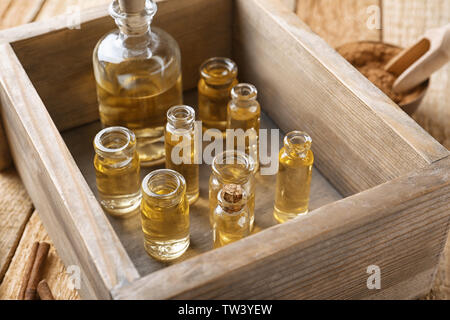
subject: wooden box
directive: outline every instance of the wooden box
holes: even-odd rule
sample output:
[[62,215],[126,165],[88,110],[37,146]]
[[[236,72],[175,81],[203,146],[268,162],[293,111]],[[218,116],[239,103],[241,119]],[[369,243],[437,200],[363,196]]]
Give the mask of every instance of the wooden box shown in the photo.
[[[187,298],[255,299],[278,298],[301,299],[324,298],[414,298],[429,292],[440,255],[446,242],[450,212],[450,153],[438,143],[292,13],[273,0],[168,0],[160,3],[155,24],[170,32],[178,41],[182,51],[184,86],[189,101],[198,79],[198,67],[203,60],[212,56],[230,56],[238,62],[241,80],[254,83],[259,89],[266,127],[280,127],[284,132],[300,128],[311,133],[316,160],[312,188],[311,213],[281,226],[271,222],[274,177],[259,177],[256,216],[257,234],[213,251],[205,208],[208,168],[202,167],[201,201],[191,208],[192,245],[185,257],[171,264],[158,263],[144,253],[138,217],[128,220],[115,220],[105,215],[96,200],[92,171],[92,137],[99,128],[96,96],[91,61],[92,49],[102,35],[114,27],[105,7],[81,12],[81,29],[67,29],[68,17],[61,17],[0,32],[0,90],[3,125],[14,162],[59,254],[67,266],[76,265],[81,269],[81,294],[83,298],[144,299]],[[368,289],[368,266],[379,266],[381,273],[381,289]]]

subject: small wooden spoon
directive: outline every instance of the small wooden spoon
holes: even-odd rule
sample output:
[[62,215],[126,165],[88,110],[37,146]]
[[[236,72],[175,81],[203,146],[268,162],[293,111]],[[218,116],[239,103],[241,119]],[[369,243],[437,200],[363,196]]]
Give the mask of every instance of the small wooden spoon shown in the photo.
[[406,92],[412,89],[429,78],[431,74],[446,64],[450,58],[450,23],[442,27],[428,30],[414,45],[406,49],[396,56],[385,66],[385,70],[390,72],[398,77],[393,86],[393,89],[398,92]]

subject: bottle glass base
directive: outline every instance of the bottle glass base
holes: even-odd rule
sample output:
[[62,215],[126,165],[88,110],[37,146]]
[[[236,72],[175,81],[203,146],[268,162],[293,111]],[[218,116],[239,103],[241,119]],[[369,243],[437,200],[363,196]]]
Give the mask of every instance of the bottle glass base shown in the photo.
[[166,241],[159,241],[151,239],[145,237],[144,247],[147,253],[152,257],[158,260],[167,261],[175,259],[179,257],[184,254],[184,252],[188,249],[190,242],[189,236],[181,239]]

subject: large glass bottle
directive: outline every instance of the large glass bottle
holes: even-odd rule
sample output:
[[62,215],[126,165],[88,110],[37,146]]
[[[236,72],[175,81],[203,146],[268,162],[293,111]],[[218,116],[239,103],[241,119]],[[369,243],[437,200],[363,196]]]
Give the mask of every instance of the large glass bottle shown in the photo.
[[119,28],[105,35],[98,43],[93,54],[94,71],[97,87],[100,117],[103,126],[123,126],[133,130],[137,138],[137,148],[142,166],[147,166],[164,162],[164,128],[167,110],[172,106],[182,104],[182,84],[180,51],[177,43],[169,34],[158,28],[149,28],[156,11],[156,5],[153,0],[114,0],[110,7],[110,13]]

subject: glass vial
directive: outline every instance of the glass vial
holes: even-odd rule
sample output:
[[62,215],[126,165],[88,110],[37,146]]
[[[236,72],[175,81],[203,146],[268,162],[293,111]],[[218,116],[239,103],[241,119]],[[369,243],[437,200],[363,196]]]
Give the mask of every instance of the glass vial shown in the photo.
[[249,215],[249,221],[250,231],[253,230],[254,220],[255,196],[254,167],[254,163],[249,156],[241,152],[234,150],[229,150],[218,155],[213,159],[212,166],[212,172],[209,183],[209,196],[210,222],[213,227],[214,221],[214,212],[218,204],[218,194],[226,184],[235,184],[240,186],[246,192]]
[[167,113],[167,122],[165,136],[166,168],[174,170],[182,174],[186,181],[187,187],[186,193],[190,205],[199,198],[199,165],[195,163],[197,149],[196,148],[194,132],[195,124],[195,112],[193,108],[189,106],[182,105],[171,107]]
[[175,171],[166,169],[160,169],[152,172],[145,177],[142,183],[142,189],[143,197],[141,205],[141,215],[142,227],[144,234],[144,243],[145,249],[149,255],[159,260],[170,260],[178,258],[186,251],[189,246],[190,240],[189,206],[186,194],[186,185],[185,180],[182,175]]
[[198,85],[198,93],[199,117],[202,122],[203,131],[214,128],[219,130],[225,133],[227,122],[227,105],[230,99],[230,93],[232,88],[238,84],[237,77],[238,69],[236,63],[227,58],[215,57],[204,62],[200,68],[200,79]]
[[311,148],[312,139],[306,132],[294,131],[287,134],[284,139],[284,145],[279,154],[279,169],[277,177],[274,216],[279,223],[283,223],[300,215],[308,212],[308,208],[310,191],[310,186],[314,157]]
[[214,212],[213,236],[214,240],[214,249],[239,240],[249,235],[250,231],[249,218],[249,210],[247,204],[247,197],[245,191],[241,186],[233,184],[226,184],[218,194],[218,205]]
[[123,126],[133,130],[137,138],[137,148],[142,167],[164,162],[164,128],[167,110],[172,106],[182,104],[182,84],[180,51],[177,43],[169,34],[158,28],[149,28],[157,9],[156,5],[153,0],[114,0],[110,7],[110,15],[114,18],[118,28],[105,35],[98,43],[93,54],[94,75],[96,79],[100,118],[103,127],[116,126]]
[[100,198],[100,202],[105,211],[115,216],[124,216],[138,211],[141,199],[140,184],[140,173],[139,158],[136,149],[136,139],[134,133],[123,127],[110,127],[100,131],[96,136],[93,143],[95,152],[94,163],[96,174],[96,183]]
[[[228,105],[227,129],[233,129],[235,134],[234,141],[234,148],[244,152],[251,157],[252,157],[255,162],[255,171],[259,170],[259,140],[260,118],[261,109],[257,99],[257,89],[253,84],[241,83],[232,88],[231,95],[232,99]],[[236,129],[242,129],[242,132],[239,133]],[[242,150],[244,146],[246,150]]]

